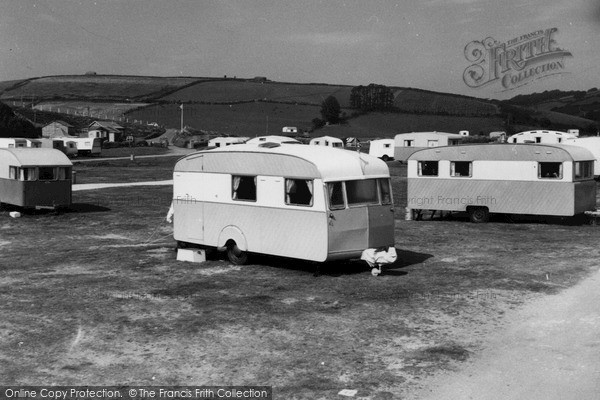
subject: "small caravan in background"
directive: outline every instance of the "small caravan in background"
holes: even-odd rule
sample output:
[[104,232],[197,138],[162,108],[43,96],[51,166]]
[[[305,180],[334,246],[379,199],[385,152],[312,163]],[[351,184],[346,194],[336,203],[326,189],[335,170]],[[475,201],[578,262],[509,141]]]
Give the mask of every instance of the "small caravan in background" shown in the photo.
[[285,136],[271,135],[266,136],[260,136],[249,139],[244,143],[251,144],[259,144],[268,142],[272,143],[283,144],[301,144],[301,142],[293,138]]
[[245,142],[250,139],[247,137],[219,137],[211,139],[208,142],[208,147],[223,147],[235,144],[240,144]]
[[0,138],[0,148],[12,148],[29,147],[28,144],[27,139],[23,138]]
[[561,145],[507,144],[484,144],[435,148],[417,151],[408,159],[407,180],[407,192],[408,208],[417,210],[467,211],[472,222],[486,222],[490,213],[560,216],[572,216],[596,209],[596,183],[593,179],[593,154],[580,147]]
[[564,143],[568,140],[578,137],[572,133],[558,131],[544,130],[532,130],[522,132],[512,135],[507,139],[507,143],[532,143],[551,144]]
[[310,140],[309,145],[328,146],[328,147],[339,148],[343,148],[344,146],[344,141],[341,139],[335,137],[329,136],[324,136],[320,137],[314,138]]
[[394,139],[377,139],[370,141],[369,150],[369,154],[373,156],[382,159],[383,161],[394,160]]
[[71,205],[71,177],[72,163],[63,153],[56,149],[33,148],[12,148],[8,149],[0,149],[0,202],[26,208],[56,208]]
[[259,253],[321,262],[338,259],[358,258],[366,248],[394,247],[394,213],[389,169],[383,161],[365,154],[321,146],[292,146],[267,143],[263,145],[239,145],[196,152],[181,159],[175,164],[173,179],[174,237],[181,245],[194,244],[226,251],[231,263],[240,264],[247,262],[247,253]]
[[407,161],[411,154],[419,150],[433,147],[448,146],[452,146],[460,144],[463,139],[469,135],[432,131],[434,132],[417,132],[398,134],[394,137],[394,156],[395,160],[403,162]]

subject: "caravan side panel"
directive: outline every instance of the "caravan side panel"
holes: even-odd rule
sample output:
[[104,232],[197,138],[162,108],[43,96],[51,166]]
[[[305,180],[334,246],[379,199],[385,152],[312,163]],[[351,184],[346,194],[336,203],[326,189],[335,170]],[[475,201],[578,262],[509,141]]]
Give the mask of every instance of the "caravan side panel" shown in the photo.
[[455,211],[466,211],[468,206],[486,206],[491,213],[527,214],[542,215],[572,216],[579,207],[589,204],[589,184],[581,185],[581,191],[586,192],[586,200],[574,208],[576,190],[573,182],[524,181],[460,179],[409,178],[407,192],[408,202],[407,206],[414,209],[421,209]]
[[174,235],[176,240],[214,247],[220,246],[219,239],[224,227],[236,227],[244,236],[248,251],[252,252],[317,261],[324,261],[327,257],[327,215],[324,210],[324,194],[322,181],[314,179],[314,207],[291,206],[285,205],[284,177],[275,177],[257,176],[257,202],[232,200],[232,175],[219,173],[177,172],[174,175],[174,197],[173,201],[175,226]]

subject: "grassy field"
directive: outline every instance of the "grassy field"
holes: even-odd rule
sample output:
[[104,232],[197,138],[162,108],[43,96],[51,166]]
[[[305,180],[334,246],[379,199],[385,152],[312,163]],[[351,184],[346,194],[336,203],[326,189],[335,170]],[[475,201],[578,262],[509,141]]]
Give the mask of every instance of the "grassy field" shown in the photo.
[[[184,124],[203,130],[216,132],[220,134],[228,134],[242,136],[253,136],[269,134],[280,134],[284,126],[295,126],[301,131],[305,129],[310,129],[312,125],[311,121],[315,118],[320,118],[320,106],[314,106],[259,102],[228,105],[195,104],[185,105],[183,110]],[[181,111],[175,104],[152,106],[133,111],[127,114],[130,119],[157,121],[166,126],[180,126]]]
[[498,107],[488,102],[474,98],[469,98],[462,96],[454,96],[446,94],[429,92],[411,89],[399,89],[394,92],[394,106],[403,111],[408,112],[414,112],[424,114],[437,114],[444,113],[452,115],[475,116],[495,115],[499,112]]
[[400,133],[430,131],[457,133],[462,130],[468,130],[472,136],[481,132],[487,135],[490,131],[504,130],[502,119],[497,117],[465,117],[459,116],[425,115],[397,113],[370,113],[349,120],[348,124],[327,126],[314,132],[313,136],[329,135],[338,137],[391,138]]
[[51,76],[32,79],[25,83],[10,90],[5,90],[0,97],[4,100],[20,100],[22,96],[26,98],[34,97],[39,100],[60,98],[61,99],[87,99],[93,101],[105,99],[117,100],[142,99],[158,97],[204,78],[127,76],[115,75],[66,75],[64,76]]
[[200,82],[168,95],[160,100],[174,100],[188,102],[227,102],[263,100],[286,103],[307,103],[320,106],[324,99],[331,95],[335,96],[342,107],[348,107],[352,86],[345,86],[314,84],[301,84],[270,82],[259,82],[240,80],[223,80],[221,81],[214,81]]
[[[272,385],[275,399],[333,399],[341,389],[358,389],[357,397],[370,400],[409,398],[415,390],[427,386],[428,378],[439,371],[457,368],[482,348],[486,336],[502,327],[503,316],[530,299],[559,292],[597,269],[599,229],[595,226],[532,222],[472,224],[459,216],[452,221],[403,221],[406,193],[405,167],[390,162],[396,206],[396,246],[400,259],[375,278],[361,261],[326,264],[317,278],[312,263],[262,256],[253,257],[249,266],[232,266],[217,255],[200,265],[176,261],[171,225],[164,221],[172,193],[172,187],[134,187],[75,192],[72,210],[60,214],[34,213],[15,219],[8,217],[8,207],[0,212],[0,349],[0,384],[127,385]],[[168,179],[175,158],[165,157],[128,164],[122,160],[74,167],[89,182]]]

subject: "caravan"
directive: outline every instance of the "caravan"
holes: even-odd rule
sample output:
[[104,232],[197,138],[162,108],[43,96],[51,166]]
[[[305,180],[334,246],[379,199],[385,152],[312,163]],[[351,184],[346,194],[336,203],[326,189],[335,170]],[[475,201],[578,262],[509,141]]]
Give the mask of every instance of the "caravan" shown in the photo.
[[28,144],[27,139],[23,138],[0,138],[0,148],[21,148],[29,147]]
[[398,134],[394,136],[394,157],[396,161],[405,162],[416,151],[432,147],[451,146],[460,144],[468,135],[432,131],[434,132],[417,132]]
[[343,148],[344,144],[343,140],[340,139],[335,137],[329,136],[324,136],[320,137],[314,138],[309,141],[309,145],[325,146],[337,148]]
[[394,139],[377,139],[370,141],[369,150],[369,154],[373,156],[382,159],[383,161],[394,160]]
[[383,161],[365,154],[319,146],[292,146],[266,143],[262,145],[239,145],[197,152],[180,159],[175,166],[173,187],[174,237],[181,245],[193,244],[226,251],[230,261],[237,264],[246,262],[248,252],[266,254],[322,262],[330,260],[360,257],[362,252],[368,248],[394,247],[394,212],[389,170]]
[[11,148],[9,149],[0,149],[0,203],[5,203],[23,207],[54,208],[71,205],[71,177],[72,163],[60,150],[39,148]]
[[223,147],[235,144],[240,144],[245,142],[250,138],[246,137],[215,137],[217,138],[210,139],[208,142],[208,147]]
[[596,184],[593,178],[593,155],[585,149],[573,146],[521,144],[513,145],[497,144],[445,147],[423,150],[414,153],[408,160],[407,179],[407,192],[408,208],[416,210],[468,211],[472,222],[486,222],[490,213],[563,216],[571,216],[596,209]]

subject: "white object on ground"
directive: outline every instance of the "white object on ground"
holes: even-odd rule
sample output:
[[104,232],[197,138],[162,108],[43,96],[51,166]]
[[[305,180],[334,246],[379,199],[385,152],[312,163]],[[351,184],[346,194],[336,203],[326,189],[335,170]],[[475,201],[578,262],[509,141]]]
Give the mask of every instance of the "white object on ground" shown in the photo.
[[19,218],[21,217],[21,213],[20,212],[12,211],[14,212],[10,212],[9,215],[13,218]]
[[201,263],[206,261],[206,254],[205,250],[195,249],[178,249],[177,256],[177,260],[180,261],[192,262],[197,263]]

